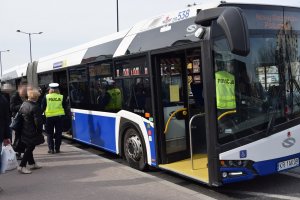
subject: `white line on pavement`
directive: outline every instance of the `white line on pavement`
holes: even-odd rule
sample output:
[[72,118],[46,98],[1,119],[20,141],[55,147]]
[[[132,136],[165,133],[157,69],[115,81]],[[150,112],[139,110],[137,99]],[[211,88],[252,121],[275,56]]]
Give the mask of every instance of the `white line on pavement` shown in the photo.
[[300,197],[296,197],[284,195],[276,194],[263,193],[259,192],[242,191],[225,191],[229,193],[235,194],[250,195],[260,197],[258,196],[262,197],[261,196],[272,198],[288,200],[300,200]]
[[299,178],[300,180],[300,174],[293,173],[289,172],[284,172],[280,173],[282,174],[296,178]]

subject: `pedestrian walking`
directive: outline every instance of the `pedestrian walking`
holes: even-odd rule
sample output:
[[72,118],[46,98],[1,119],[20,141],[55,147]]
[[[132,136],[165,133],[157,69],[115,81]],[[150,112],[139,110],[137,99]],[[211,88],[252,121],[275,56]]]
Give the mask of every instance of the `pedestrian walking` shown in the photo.
[[[10,124],[9,109],[9,104],[6,98],[0,90],[0,92],[0,130],[0,152],[2,151],[2,142],[4,146],[5,146],[11,143],[9,138],[11,137],[10,133],[9,122]],[[1,155],[0,153],[0,170],[1,172]]]
[[[21,141],[25,144],[26,148],[25,152],[18,168],[18,171],[23,174],[28,174],[32,173],[31,169],[37,169],[42,168],[35,161],[33,156],[33,152],[36,146],[40,144],[40,137],[42,134],[42,125],[43,127],[42,118],[42,112],[37,102],[40,95],[39,91],[36,89],[31,89],[27,91],[28,99],[22,105],[20,112],[23,117],[23,121],[21,135]],[[27,162],[29,165],[29,169],[26,168]]]
[[[12,93],[14,90],[13,86],[9,83],[4,83],[3,85],[2,83],[1,90],[1,91],[4,96],[7,100],[7,101],[10,105],[10,97],[12,94]],[[10,110],[10,107],[9,110],[9,123],[11,123],[11,120],[12,114]],[[9,129],[10,139],[12,142],[12,129]]]
[[[13,118],[15,116],[19,110],[23,102],[27,100],[27,82],[24,80],[22,80],[18,86],[18,90],[11,96],[10,101],[10,110]],[[21,141],[21,133],[17,131],[15,131],[15,136],[13,144],[13,147],[16,153],[16,155],[18,160],[21,160],[22,158],[21,154],[24,153],[25,149],[25,143],[24,145]]]
[[[65,115],[67,107],[66,102],[63,95],[60,94],[59,89],[59,84],[57,83],[53,83],[49,84],[49,88],[50,86],[49,94],[46,95],[42,102],[42,110],[44,111],[46,118],[46,128],[48,147],[49,148],[48,153],[60,153],[61,140],[62,136],[63,119]],[[54,131],[55,128],[55,133]]]

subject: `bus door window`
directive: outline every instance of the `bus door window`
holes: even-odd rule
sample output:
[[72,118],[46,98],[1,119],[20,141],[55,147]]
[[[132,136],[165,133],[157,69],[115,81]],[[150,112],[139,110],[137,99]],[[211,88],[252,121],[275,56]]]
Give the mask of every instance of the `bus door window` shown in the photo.
[[[187,150],[187,143],[186,136],[187,132],[186,121],[187,119],[183,113],[187,113],[186,110],[185,96],[186,92],[185,93],[186,88],[183,88],[184,84],[183,79],[183,71],[186,76],[185,70],[184,72],[185,67],[183,63],[183,57],[181,53],[179,56],[170,56],[160,57],[158,62],[160,65],[161,85],[161,89],[162,93],[161,95],[163,108],[164,122],[164,130],[166,142],[166,154],[172,154],[177,153],[178,158],[182,158],[185,154],[179,152],[183,152]],[[173,113],[177,113],[174,115]]]
[[[201,53],[200,48],[195,48],[193,49],[188,49],[186,55],[187,82],[188,92],[188,97],[189,119],[191,119],[194,115],[206,112],[204,109],[203,86],[202,72],[201,65],[201,61],[200,57]],[[206,138],[205,115],[203,116],[194,118],[191,125],[192,145],[193,153],[207,153]]]
[[84,109],[88,109],[89,107],[88,84],[87,74],[87,70],[85,66],[83,67],[77,67],[69,70],[69,74],[70,80],[69,85],[70,95],[71,107],[75,108]]
[[179,58],[166,58],[161,60],[161,68],[162,88],[163,102],[164,106],[171,106],[181,104],[183,104],[182,83],[181,71],[182,71],[181,67],[181,62]]
[[201,56],[200,48],[195,48],[197,49],[191,49],[187,50],[187,56],[186,60],[187,68],[187,76],[188,88],[189,106],[190,116],[195,114],[197,113],[204,112],[204,105],[203,90],[203,86],[201,70],[200,61],[200,54]]

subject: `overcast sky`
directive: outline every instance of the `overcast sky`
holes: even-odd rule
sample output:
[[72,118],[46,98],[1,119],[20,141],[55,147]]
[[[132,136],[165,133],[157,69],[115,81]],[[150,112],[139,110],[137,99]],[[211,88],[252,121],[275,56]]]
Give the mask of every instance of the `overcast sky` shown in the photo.
[[[0,0],[0,51],[10,49],[9,53],[2,53],[2,60],[3,70],[7,69],[13,66],[26,63],[30,61],[29,46],[29,40],[28,35],[15,32],[19,29],[25,32],[43,32],[43,35],[32,35],[32,48],[33,60],[37,60],[38,58],[82,44],[112,33],[116,32],[116,0],[21,0]],[[119,20],[120,30],[129,28],[137,22],[142,20],[162,13],[187,7],[188,4],[199,3],[199,0],[119,0]]]

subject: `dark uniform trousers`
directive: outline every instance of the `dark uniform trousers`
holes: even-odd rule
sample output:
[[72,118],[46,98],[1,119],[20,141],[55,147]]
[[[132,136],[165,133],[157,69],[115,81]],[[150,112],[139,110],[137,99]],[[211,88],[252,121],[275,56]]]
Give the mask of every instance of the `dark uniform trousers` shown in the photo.
[[[46,131],[48,136],[47,138],[48,146],[49,150],[60,150],[61,143],[62,137],[62,130],[63,116],[56,116],[54,117],[50,117],[46,118]],[[54,131],[55,128],[55,133]]]

